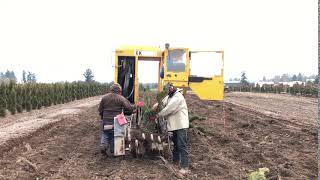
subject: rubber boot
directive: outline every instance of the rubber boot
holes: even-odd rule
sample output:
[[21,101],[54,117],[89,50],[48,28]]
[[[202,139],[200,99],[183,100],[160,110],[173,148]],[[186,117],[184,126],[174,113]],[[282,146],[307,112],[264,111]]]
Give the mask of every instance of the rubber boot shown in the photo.
[[106,150],[106,145],[104,144],[100,144],[100,153],[103,155],[107,155],[106,151],[107,149]]
[[113,150],[110,143],[107,143],[106,146],[106,153],[108,157],[113,157]]

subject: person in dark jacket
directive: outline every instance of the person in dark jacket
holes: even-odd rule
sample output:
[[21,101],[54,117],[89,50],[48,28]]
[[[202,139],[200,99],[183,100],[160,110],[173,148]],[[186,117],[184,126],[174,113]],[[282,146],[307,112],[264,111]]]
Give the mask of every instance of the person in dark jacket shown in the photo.
[[122,91],[122,89],[120,85],[116,83],[115,83],[111,86],[110,91],[110,93],[108,93],[103,97],[101,101],[98,109],[99,113],[102,118],[102,132],[100,146],[100,150],[102,154],[106,154],[109,153],[113,154],[114,142],[113,140],[114,136],[114,132],[113,128],[106,129],[105,127],[113,127],[109,125],[114,125],[114,117],[123,112],[131,112],[135,109],[135,105],[131,105],[129,101],[124,97],[121,95]]

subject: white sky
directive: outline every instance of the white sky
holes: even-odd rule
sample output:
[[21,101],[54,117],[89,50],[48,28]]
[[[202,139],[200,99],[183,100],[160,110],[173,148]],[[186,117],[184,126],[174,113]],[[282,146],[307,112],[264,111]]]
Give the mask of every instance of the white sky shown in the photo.
[[[82,74],[86,68],[92,68],[96,80],[102,82],[114,80],[114,76],[111,59],[111,51],[121,45],[151,45],[163,47],[165,43],[169,42],[171,46],[188,47],[192,49],[209,49],[225,51],[225,79],[240,77],[241,71],[246,71],[250,81],[260,79],[264,76],[271,77],[285,73],[296,73],[301,72],[306,75],[317,74],[317,21],[317,1],[313,0],[246,0],[176,1],[164,0],[154,1],[148,0],[122,1],[118,0],[110,1],[82,1],[78,0],[70,1],[63,0],[47,1],[42,0],[36,1],[32,0],[26,1],[0,0],[0,71],[13,70],[20,81],[23,68],[36,73],[38,81],[45,82],[83,80]],[[146,82],[156,81],[157,77],[156,65],[145,64],[140,70],[139,76],[141,81]]]

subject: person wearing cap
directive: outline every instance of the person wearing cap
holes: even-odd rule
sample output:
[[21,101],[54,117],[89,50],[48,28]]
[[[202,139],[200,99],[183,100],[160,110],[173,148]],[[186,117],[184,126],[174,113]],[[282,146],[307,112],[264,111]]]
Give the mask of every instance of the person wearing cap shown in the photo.
[[[177,89],[170,83],[168,95],[162,100],[164,107],[158,114],[158,116],[163,117],[167,120],[167,128],[170,133],[171,131],[173,135],[172,138],[174,144],[173,153],[173,160],[174,164],[179,165],[180,162],[180,168],[179,172],[184,175],[189,172],[188,167],[188,162],[187,139],[187,130],[189,127],[188,108],[184,97],[182,93],[183,89]],[[156,110],[157,104],[153,105],[153,110]]]
[[131,105],[129,100],[122,96],[122,89],[121,87],[118,83],[114,83],[110,88],[110,92],[105,95],[101,100],[99,106],[98,111],[101,117],[102,121],[102,131],[100,145],[100,150],[102,154],[113,154],[114,141],[113,143],[114,130],[111,128],[109,129],[105,129],[105,127],[113,127],[109,125],[114,125],[114,117],[115,117],[122,112],[131,112],[135,109],[135,105]]

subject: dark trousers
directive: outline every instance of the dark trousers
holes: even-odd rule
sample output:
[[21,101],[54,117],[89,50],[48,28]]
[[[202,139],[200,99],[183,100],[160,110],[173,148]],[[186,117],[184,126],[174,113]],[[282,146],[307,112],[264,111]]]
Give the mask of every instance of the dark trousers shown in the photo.
[[171,131],[173,132],[173,136],[172,139],[174,144],[173,153],[173,161],[176,162],[180,162],[181,169],[182,168],[188,168],[188,160],[187,143],[187,129],[178,129],[180,130]]
[[113,128],[112,130],[104,130],[104,125],[112,125],[112,123],[107,121],[102,121],[101,125],[102,131],[101,137],[100,144],[104,146],[107,145],[109,146],[111,154],[112,152],[113,154],[114,142],[114,132]]

